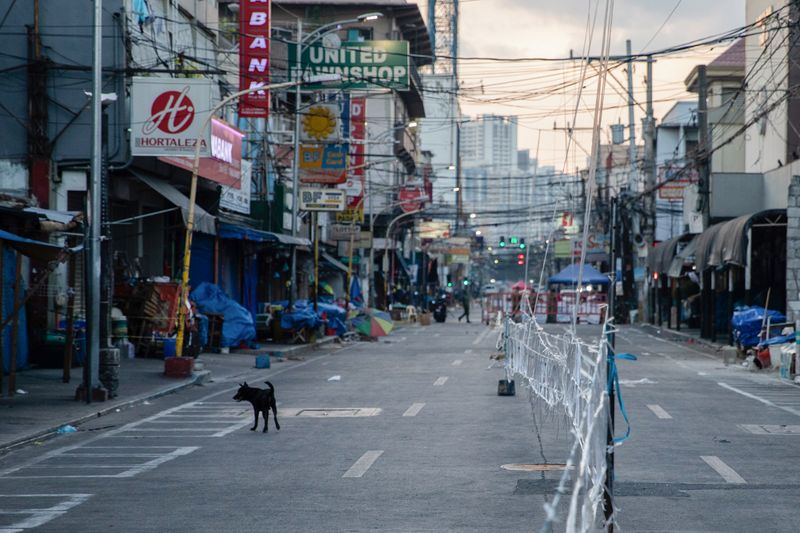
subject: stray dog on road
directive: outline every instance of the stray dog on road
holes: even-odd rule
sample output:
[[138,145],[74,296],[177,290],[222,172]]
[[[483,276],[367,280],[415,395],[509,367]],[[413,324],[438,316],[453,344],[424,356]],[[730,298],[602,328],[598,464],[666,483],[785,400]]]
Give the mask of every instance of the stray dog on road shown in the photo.
[[268,431],[268,417],[269,409],[272,408],[276,429],[280,431],[280,426],[278,422],[275,395],[273,386],[268,380],[264,383],[269,386],[269,389],[262,389],[248,386],[246,382],[240,384],[239,388],[233,399],[239,402],[244,401],[248,401],[252,404],[254,412],[254,425],[251,429],[252,432],[257,429],[259,421],[259,412],[263,413],[264,423],[263,433]]

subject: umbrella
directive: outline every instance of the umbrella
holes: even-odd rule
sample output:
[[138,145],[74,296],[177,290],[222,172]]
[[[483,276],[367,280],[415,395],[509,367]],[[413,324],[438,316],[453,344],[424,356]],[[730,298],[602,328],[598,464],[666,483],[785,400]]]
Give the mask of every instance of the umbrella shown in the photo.
[[393,329],[394,325],[389,314],[385,312],[374,309],[369,309],[368,311],[356,317],[353,321],[356,331],[368,336],[375,337],[388,335]]
[[519,281],[512,285],[512,290],[527,290],[528,288],[524,281]]

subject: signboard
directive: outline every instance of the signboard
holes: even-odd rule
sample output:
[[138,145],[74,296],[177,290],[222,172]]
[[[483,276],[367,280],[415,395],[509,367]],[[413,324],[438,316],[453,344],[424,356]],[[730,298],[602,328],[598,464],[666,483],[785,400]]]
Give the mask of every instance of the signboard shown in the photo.
[[352,238],[358,239],[361,230],[358,224],[337,224],[331,224],[329,228],[329,237],[335,241],[348,241]]
[[341,223],[364,223],[364,212],[363,205],[356,208],[349,206],[342,211],[336,213],[336,222]]
[[[343,42],[337,47],[317,42],[303,49],[300,68],[296,62],[296,44],[289,44],[288,52],[290,75],[292,80],[302,79],[303,75],[310,76],[326,74],[336,74],[341,76],[341,81],[337,83],[326,83],[324,88],[397,90],[404,91],[409,90],[409,41],[389,40]],[[322,89],[323,85],[307,85],[306,89]]]
[[[204,157],[200,159],[198,175],[202,177],[229,187],[238,187],[242,180],[242,140],[245,135],[237,129],[216,118],[212,118],[210,147],[211,151],[211,157]],[[193,170],[193,157],[159,157],[160,161],[189,171]]]
[[[270,78],[270,41],[271,19],[271,0],[239,0],[239,16],[240,20],[239,31],[240,36],[239,51],[240,62],[239,67],[239,90],[253,89],[269,86]],[[265,89],[243,95],[239,100],[239,113],[240,117],[267,118],[269,114],[269,91]]]
[[556,240],[554,244],[554,258],[568,258],[572,257],[573,249],[573,244],[571,240]]
[[131,156],[186,156],[193,157],[198,137],[201,143],[200,156],[209,156],[210,132],[200,130],[209,114],[211,106],[211,85],[209,80],[147,77],[134,77],[131,92]]
[[350,138],[357,142],[350,145],[350,167],[351,171],[347,174],[346,181],[339,187],[345,190],[349,196],[359,196],[363,194],[366,174],[365,161],[365,145],[362,141],[366,140],[366,97],[352,97],[350,100],[350,107],[349,111],[350,121],[349,127],[350,131]]
[[237,186],[223,187],[220,196],[219,206],[223,208],[240,213],[250,215],[250,188],[252,172],[252,162],[244,160],[241,166],[241,179]]
[[684,197],[684,191],[687,185],[698,182],[699,178],[699,174],[696,168],[681,164],[669,163],[664,165],[659,165],[657,169],[657,178],[660,185],[658,192],[659,199],[671,201],[681,201]]
[[403,212],[409,213],[421,210],[423,207],[423,201],[425,197],[425,193],[422,187],[418,185],[405,185],[399,190],[398,195],[399,205]]
[[445,239],[450,237],[450,223],[445,221],[419,221],[417,229],[417,233],[421,239]]
[[306,188],[300,188],[300,209],[306,211],[342,211],[345,207],[345,203],[346,197],[344,191],[336,189],[314,188],[316,189]]
[[337,145],[313,146],[301,144],[299,157],[300,179],[301,183],[344,184],[346,177],[346,165],[347,155],[345,147]]
[[339,140],[341,127],[340,122],[340,111],[339,104],[335,103],[318,103],[311,106],[303,115],[301,123],[301,140],[305,141],[320,142],[335,142]]

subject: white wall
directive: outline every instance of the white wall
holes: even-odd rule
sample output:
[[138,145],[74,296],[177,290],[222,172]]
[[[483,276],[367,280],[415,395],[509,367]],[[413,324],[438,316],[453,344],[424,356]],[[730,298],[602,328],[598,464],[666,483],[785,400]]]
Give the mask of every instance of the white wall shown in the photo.
[[[788,87],[787,38],[787,28],[764,34],[757,34],[746,37],[746,73],[750,75],[747,80],[747,95],[745,107],[745,123],[748,123],[783,96]],[[787,115],[787,104],[786,100],[747,129],[745,172],[766,172],[776,168],[786,161]],[[746,5],[746,22],[750,25],[775,8],[779,8],[784,4],[766,0],[747,0]],[[771,26],[781,23],[773,17]]]

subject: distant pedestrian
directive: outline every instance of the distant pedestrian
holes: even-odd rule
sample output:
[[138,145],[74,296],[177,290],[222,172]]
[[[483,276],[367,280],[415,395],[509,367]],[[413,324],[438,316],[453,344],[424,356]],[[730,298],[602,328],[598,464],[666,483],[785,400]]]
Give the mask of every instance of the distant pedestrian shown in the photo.
[[469,315],[470,309],[470,295],[468,290],[464,290],[462,294],[462,301],[463,311],[462,315],[458,317],[459,323],[462,318],[466,317],[466,323],[470,323]]

